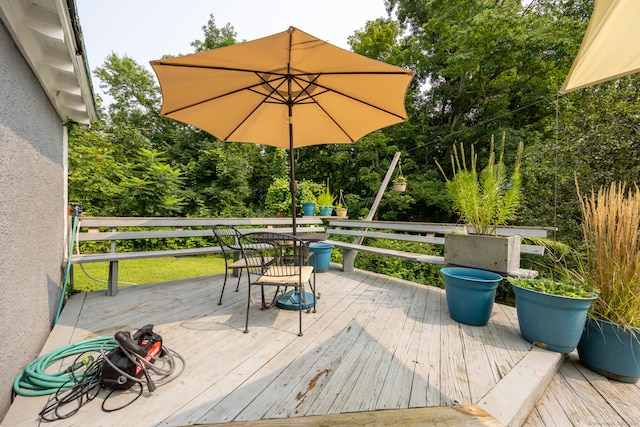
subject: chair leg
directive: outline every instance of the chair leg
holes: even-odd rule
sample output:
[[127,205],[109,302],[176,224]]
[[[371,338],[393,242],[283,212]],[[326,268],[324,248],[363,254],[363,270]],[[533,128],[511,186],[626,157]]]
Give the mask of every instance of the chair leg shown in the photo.
[[227,280],[228,276],[228,270],[225,265],[225,275],[222,290],[221,289],[221,294],[219,300],[218,305],[221,305],[222,303],[222,299],[226,285]]
[[241,267],[239,270],[238,277],[237,286],[235,291],[238,292],[239,290],[240,282],[243,270]]
[[313,312],[316,313],[316,307],[318,303],[318,296],[316,292],[316,273],[314,268],[313,275],[313,284],[311,284],[311,279],[310,281],[310,285],[314,299],[314,301]]
[[303,336],[302,329],[302,305],[304,288],[301,286],[297,288],[300,293],[298,300],[299,300],[299,310],[298,308],[299,316],[299,332],[298,336],[300,337]]
[[248,288],[247,307],[246,316],[246,320],[244,333],[248,333],[249,332],[248,327],[249,317],[249,313],[251,298],[251,285],[249,285]]

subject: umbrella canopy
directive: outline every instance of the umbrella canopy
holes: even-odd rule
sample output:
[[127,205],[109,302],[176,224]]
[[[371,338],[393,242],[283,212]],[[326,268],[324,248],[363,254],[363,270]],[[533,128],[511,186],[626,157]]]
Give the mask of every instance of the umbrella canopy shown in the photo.
[[636,43],[640,38],[640,26],[637,21],[640,16],[640,1],[634,0],[597,0],[579,51],[560,91],[562,94],[627,75],[640,71],[640,49]]
[[287,31],[252,41],[176,58],[150,61],[161,86],[163,101],[161,115],[198,127],[223,141],[255,143],[290,149],[292,210],[295,231],[295,174],[293,164],[293,149],[299,147],[330,143],[352,143],[370,132],[406,120],[405,94],[415,73],[341,49],[291,26]]

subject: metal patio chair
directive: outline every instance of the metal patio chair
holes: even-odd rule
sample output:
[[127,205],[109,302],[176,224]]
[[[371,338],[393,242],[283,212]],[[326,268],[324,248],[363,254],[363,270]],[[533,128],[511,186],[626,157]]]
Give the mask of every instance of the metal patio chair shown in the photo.
[[[260,258],[247,258],[243,256],[239,240],[241,233],[234,226],[224,225],[214,225],[212,229],[224,256],[225,266],[225,276],[221,293],[218,305],[222,305],[222,299],[225,289],[230,271],[238,270],[238,278],[236,288],[236,292],[238,292],[243,271],[252,265],[260,265],[264,260]],[[270,260],[266,260],[267,264]]]
[[[261,265],[248,268],[249,292],[248,291],[245,333],[248,333],[249,313],[251,305],[251,288],[258,286],[261,292],[261,309],[267,309],[278,303],[284,297],[291,298],[297,302],[296,306],[288,308],[299,312],[299,331],[298,336],[302,336],[302,311],[316,311],[315,269],[312,265],[307,265],[308,253],[306,242],[293,235],[265,232],[243,234],[240,239],[243,257],[258,258],[262,260]],[[266,287],[275,288],[273,298],[269,303],[265,291]],[[293,293],[286,294],[287,288],[293,288]],[[311,293],[305,291],[308,283]]]

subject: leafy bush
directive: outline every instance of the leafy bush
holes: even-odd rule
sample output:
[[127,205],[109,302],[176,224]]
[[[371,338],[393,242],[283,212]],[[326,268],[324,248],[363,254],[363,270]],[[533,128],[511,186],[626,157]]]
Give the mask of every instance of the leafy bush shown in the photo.
[[[355,260],[355,267],[361,269],[390,276],[399,278],[417,283],[443,288],[444,284],[439,272],[440,267],[436,265],[401,259],[401,258],[382,256],[360,252]],[[386,239],[381,239],[367,238],[363,243],[369,246],[385,248],[402,251],[442,256],[442,248],[438,246],[434,245],[400,241],[393,241]],[[342,251],[333,251],[332,256],[332,262],[342,263]],[[348,241],[348,236],[342,236],[342,241]]]

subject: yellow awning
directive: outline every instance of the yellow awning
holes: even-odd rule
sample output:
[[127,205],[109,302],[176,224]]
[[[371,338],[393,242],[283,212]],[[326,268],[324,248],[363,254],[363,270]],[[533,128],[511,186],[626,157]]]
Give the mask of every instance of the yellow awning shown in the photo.
[[560,91],[562,94],[634,73],[640,71],[640,0],[596,0],[590,21],[577,56],[567,77]]

